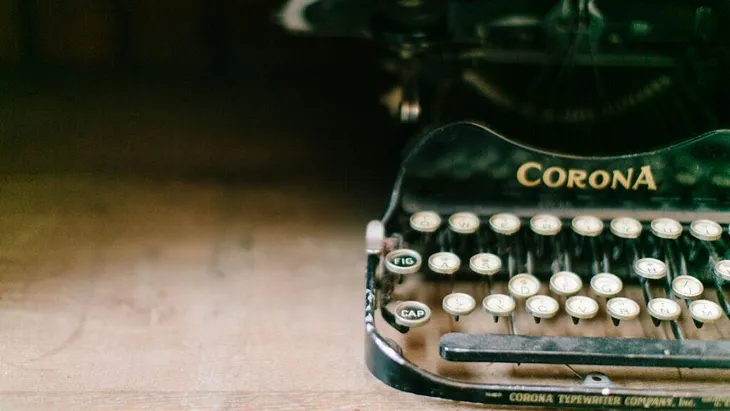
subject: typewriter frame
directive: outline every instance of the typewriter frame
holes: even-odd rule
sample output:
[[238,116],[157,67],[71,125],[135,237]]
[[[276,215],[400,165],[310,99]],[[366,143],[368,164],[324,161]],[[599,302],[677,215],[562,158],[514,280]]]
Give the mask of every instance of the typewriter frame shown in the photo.
[[[376,276],[383,257],[382,253],[369,253],[367,257],[365,305],[365,359],[368,368],[375,377],[396,389],[421,395],[468,402],[501,405],[540,406],[565,406],[569,404],[558,404],[554,396],[561,394],[581,397],[581,401],[568,405],[572,407],[591,408],[598,406],[614,408],[635,408],[647,406],[682,409],[707,408],[730,408],[730,394],[717,396],[708,391],[673,389],[644,389],[615,386],[605,375],[588,374],[581,385],[566,386],[478,383],[460,381],[435,374],[421,368],[404,357],[401,351],[392,346],[377,330],[375,323],[377,304]],[[389,222],[400,210],[403,191],[403,183],[409,156],[404,161],[394,186],[388,207],[381,221],[387,227]],[[411,156],[433,136],[455,127],[477,128],[497,136],[498,135],[481,124],[470,122],[462,122],[447,125],[431,131],[412,149]],[[726,131],[715,131],[669,148],[694,144],[712,135],[727,133]]]

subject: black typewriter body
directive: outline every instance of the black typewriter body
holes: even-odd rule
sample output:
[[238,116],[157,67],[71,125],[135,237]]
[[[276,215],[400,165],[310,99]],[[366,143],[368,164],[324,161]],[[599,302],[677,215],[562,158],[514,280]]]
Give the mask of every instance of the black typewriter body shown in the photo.
[[[510,141],[479,124],[464,121],[435,129],[416,145],[404,162],[385,216],[370,227],[383,227],[383,246],[370,248],[367,267],[366,338],[368,366],[379,379],[400,389],[421,394],[482,403],[568,407],[639,408],[727,408],[730,372],[730,287],[716,267],[728,260],[730,212],[724,176],[729,153],[730,131],[716,131],[652,152],[602,158],[567,156],[531,148]],[[421,302],[430,308],[432,321],[415,327],[403,326],[396,310],[410,308],[404,301]],[[613,298],[629,298],[640,307],[636,318],[617,318],[609,314],[606,306]],[[417,272],[401,274],[387,258],[405,250],[416,251],[420,266]],[[674,319],[656,319],[647,308],[650,301],[665,298],[675,302],[681,313]],[[472,296],[474,305],[465,316],[444,311],[444,298],[455,293]],[[704,299],[723,315],[707,323],[693,319],[688,306]],[[589,319],[566,311],[569,298],[588,297],[598,308]],[[525,305],[531,296],[548,296],[558,304],[553,315],[545,318]],[[436,230],[426,233],[413,228],[412,216],[427,210],[442,219]],[[495,294],[511,298],[515,308],[504,315],[495,315],[486,308],[485,299]],[[511,279],[527,273],[537,281],[536,291],[514,295],[508,285]],[[653,279],[637,274],[636,262],[646,259],[660,260],[664,274]],[[574,219],[583,216],[595,217],[604,227],[599,233],[580,235]],[[559,223],[559,232],[541,235],[531,220],[536,216],[553,216]],[[429,258],[445,251],[458,257],[459,267],[447,274]],[[552,278],[564,272],[574,273],[582,284],[572,291],[553,287]],[[478,217],[478,229],[466,234],[451,217],[465,212]],[[501,265],[495,273],[474,266],[473,256],[485,254],[499,258]],[[694,277],[704,290],[698,295],[674,291],[683,276]],[[625,217],[638,222],[640,232],[630,239],[611,220]],[[607,273],[617,277],[621,284],[620,291],[593,286],[592,280]],[[500,229],[493,217],[507,215],[519,220],[519,228]],[[720,238],[702,237],[697,221],[720,227]],[[662,218],[679,224],[679,233],[664,235],[665,226],[651,226]],[[424,359],[423,349],[440,358]],[[524,383],[542,379],[541,386]],[[680,381],[684,389],[669,388]]]
[[375,377],[396,389],[423,395],[476,403],[545,407],[694,409],[730,407],[730,1],[608,2],[599,0],[519,1],[384,0],[372,2],[332,0],[307,3],[302,12],[315,33],[369,37],[383,47],[383,65],[396,80],[390,97],[394,115],[409,137],[387,209],[381,218],[368,223],[365,316],[366,364]]

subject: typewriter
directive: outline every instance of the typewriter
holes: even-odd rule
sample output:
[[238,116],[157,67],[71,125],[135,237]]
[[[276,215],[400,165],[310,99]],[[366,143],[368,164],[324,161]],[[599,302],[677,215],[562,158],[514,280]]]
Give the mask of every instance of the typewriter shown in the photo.
[[396,389],[423,395],[476,403],[569,408],[730,408],[730,2],[726,1],[462,0],[323,1],[290,2],[288,13],[292,28],[330,35],[367,36],[382,46],[384,67],[398,80],[389,96],[395,118],[408,126],[409,140],[403,142],[403,160],[384,216],[366,225],[365,358],[372,375]]

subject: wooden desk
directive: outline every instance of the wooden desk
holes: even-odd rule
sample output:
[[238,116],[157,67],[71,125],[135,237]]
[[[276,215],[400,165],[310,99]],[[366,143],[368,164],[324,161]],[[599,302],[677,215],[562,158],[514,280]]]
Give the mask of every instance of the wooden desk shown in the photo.
[[454,404],[415,397],[392,390],[370,376],[363,363],[363,215],[347,211],[358,208],[345,198],[328,197],[334,207],[323,207],[325,192],[316,187],[231,186],[212,183],[81,176],[14,175],[3,179],[0,206],[0,281],[4,293],[0,302],[0,409],[87,409],[345,409],[349,410],[455,408]]

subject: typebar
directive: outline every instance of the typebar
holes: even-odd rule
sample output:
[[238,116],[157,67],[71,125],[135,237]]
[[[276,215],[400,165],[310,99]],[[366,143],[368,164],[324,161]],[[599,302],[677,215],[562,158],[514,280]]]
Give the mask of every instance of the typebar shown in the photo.
[[718,368],[730,368],[730,341],[668,340],[591,337],[593,338],[553,336],[549,337],[494,334],[449,333],[442,336],[440,342],[440,356],[448,361],[461,362],[499,362],[522,363],[580,364],[663,367]]

